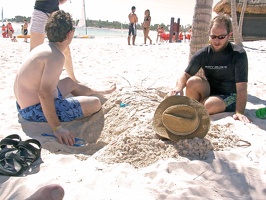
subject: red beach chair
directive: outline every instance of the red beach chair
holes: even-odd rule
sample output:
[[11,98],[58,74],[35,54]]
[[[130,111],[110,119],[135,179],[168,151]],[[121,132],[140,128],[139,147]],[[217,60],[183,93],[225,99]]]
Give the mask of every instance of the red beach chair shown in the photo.
[[161,41],[169,41],[170,35],[170,33],[163,33],[159,35],[161,36],[160,37]]

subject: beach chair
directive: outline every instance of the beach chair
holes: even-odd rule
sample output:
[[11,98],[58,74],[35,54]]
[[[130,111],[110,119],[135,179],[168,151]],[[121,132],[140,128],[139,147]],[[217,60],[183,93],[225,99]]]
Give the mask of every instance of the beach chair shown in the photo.
[[165,42],[169,41],[170,35],[170,33],[164,33],[160,34],[160,40],[161,42]]

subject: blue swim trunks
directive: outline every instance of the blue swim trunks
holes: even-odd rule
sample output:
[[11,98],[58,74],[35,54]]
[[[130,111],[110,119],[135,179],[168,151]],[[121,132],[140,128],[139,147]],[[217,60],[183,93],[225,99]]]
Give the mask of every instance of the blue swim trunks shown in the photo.
[[223,99],[226,105],[226,108],[224,112],[235,112],[236,108],[236,93],[232,93],[229,95],[218,95],[219,97]]
[[[59,89],[58,90],[58,96],[59,97],[54,100],[56,111],[58,117],[61,122],[67,122],[72,121],[76,119],[84,117],[79,101],[72,98],[70,98],[64,99]],[[41,105],[40,103],[32,106],[27,107],[23,109],[20,109],[20,106],[16,103],[19,114],[26,120],[36,122],[47,122],[47,121],[42,110]]]

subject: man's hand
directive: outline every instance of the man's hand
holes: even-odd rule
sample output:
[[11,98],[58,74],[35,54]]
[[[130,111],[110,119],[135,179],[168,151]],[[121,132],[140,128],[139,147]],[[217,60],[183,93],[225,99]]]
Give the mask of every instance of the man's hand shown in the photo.
[[184,95],[183,90],[180,90],[176,88],[174,89],[168,93],[165,97],[166,98],[170,96],[174,96],[178,95],[183,96]]
[[66,129],[61,126],[59,127],[54,131],[54,135],[56,136],[59,142],[59,143],[68,145],[69,146],[73,146],[75,142],[75,139],[73,135]]
[[174,96],[178,95],[183,96],[184,94],[183,90],[181,90],[176,88],[174,89],[167,94],[170,96]]
[[243,122],[250,123],[252,122],[243,114],[239,113],[235,113],[233,116],[234,121],[235,120],[239,120]]

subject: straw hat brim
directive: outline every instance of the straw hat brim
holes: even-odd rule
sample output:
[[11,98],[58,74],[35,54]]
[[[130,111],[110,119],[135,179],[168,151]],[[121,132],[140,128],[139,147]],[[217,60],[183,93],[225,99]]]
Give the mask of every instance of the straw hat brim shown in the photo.
[[[154,115],[153,122],[153,126],[156,133],[157,134],[161,137],[169,139],[173,141],[177,141],[181,139],[191,139],[195,137],[204,138],[206,135],[210,127],[210,120],[209,115],[207,111],[203,105],[197,101],[192,99],[185,96],[170,96],[162,101],[157,108]],[[165,110],[169,107],[174,105],[186,105],[190,106],[196,110],[198,114],[200,121],[198,128],[192,133],[188,135],[177,135],[172,133],[165,128],[162,121],[162,115]]]

